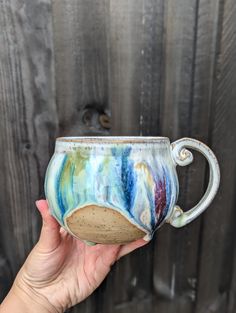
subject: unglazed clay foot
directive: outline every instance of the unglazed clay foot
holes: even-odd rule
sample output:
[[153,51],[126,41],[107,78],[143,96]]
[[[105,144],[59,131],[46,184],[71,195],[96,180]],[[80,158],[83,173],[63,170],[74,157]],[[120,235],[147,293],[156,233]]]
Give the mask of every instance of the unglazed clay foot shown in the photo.
[[134,225],[126,218],[114,209],[94,205],[90,205],[76,210],[65,218],[65,222],[68,228],[73,235],[82,240],[90,242],[105,244],[123,244],[137,240],[144,237],[146,233]]

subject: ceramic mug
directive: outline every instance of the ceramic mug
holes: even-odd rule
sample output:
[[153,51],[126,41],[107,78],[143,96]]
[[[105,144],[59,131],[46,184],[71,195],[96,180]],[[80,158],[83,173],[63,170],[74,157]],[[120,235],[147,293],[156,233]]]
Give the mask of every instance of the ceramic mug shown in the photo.
[[[95,243],[110,244],[122,244],[142,238],[150,241],[156,229],[166,222],[175,227],[182,227],[196,218],[209,206],[215,195],[219,186],[220,178],[219,166],[216,158],[212,151],[202,142],[188,138],[178,140],[171,144],[167,137],[110,137],[63,137],[56,140],[55,150],[47,169],[45,181],[45,192],[51,213],[64,228],[74,236],[91,244]],[[208,161],[210,170],[208,187],[203,197],[197,205],[186,212],[182,211],[180,207],[176,205],[179,189],[178,179],[176,171],[176,165],[184,166],[190,164],[193,160],[192,153],[185,148],[193,149],[202,153]]]

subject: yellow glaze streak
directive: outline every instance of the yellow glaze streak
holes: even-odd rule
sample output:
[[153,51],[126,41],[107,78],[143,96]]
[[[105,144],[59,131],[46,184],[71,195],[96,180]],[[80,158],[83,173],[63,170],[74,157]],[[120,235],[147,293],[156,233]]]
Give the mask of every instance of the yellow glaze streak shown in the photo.
[[148,170],[148,166],[144,163],[142,162],[135,164],[135,169],[142,171],[144,175],[145,175],[147,179],[147,183],[149,188],[153,188],[153,187],[155,183],[149,169]]

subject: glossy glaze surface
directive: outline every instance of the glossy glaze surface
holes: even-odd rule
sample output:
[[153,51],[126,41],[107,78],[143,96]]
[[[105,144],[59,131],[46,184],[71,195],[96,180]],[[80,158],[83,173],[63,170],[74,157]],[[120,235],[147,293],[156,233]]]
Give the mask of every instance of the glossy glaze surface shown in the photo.
[[132,141],[130,143],[125,141],[106,141],[92,140],[84,142],[83,141],[57,140],[55,152],[48,167],[45,183],[45,191],[52,213],[60,223],[62,225],[67,228],[66,222],[66,218],[76,210],[89,205],[96,205],[101,207],[114,209],[126,218],[131,223],[146,233],[149,240],[153,233],[158,226],[165,218],[170,210],[175,204],[178,194],[178,183],[174,164],[171,158],[169,141],[162,137],[161,139],[148,142]]

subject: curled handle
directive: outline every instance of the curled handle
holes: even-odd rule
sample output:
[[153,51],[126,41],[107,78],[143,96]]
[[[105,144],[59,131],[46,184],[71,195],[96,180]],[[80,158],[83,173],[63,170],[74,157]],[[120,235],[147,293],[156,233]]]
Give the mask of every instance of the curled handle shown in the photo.
[[219,167],[218,162],[214,154],[210,148],[201,142],[197,140],[189,138],[183,138],[176,141],[171,144],[172,154],[173,159],[176,165],[184,166],[189,164],[193,161],[193,157],[192,153],[185,148],[189,148],[198,151],[204,155],[208,161],[210,170],[209,181],[207,189],[204,195],[198,204],[191,209],[184,213],[179,206],[174,206],[173,210],[168,219],[168,222],[173,226],[179,228],[189,223],[199,216],[210,204],[214,198],[217,192],[219,186],[220,180],[220,171]]

